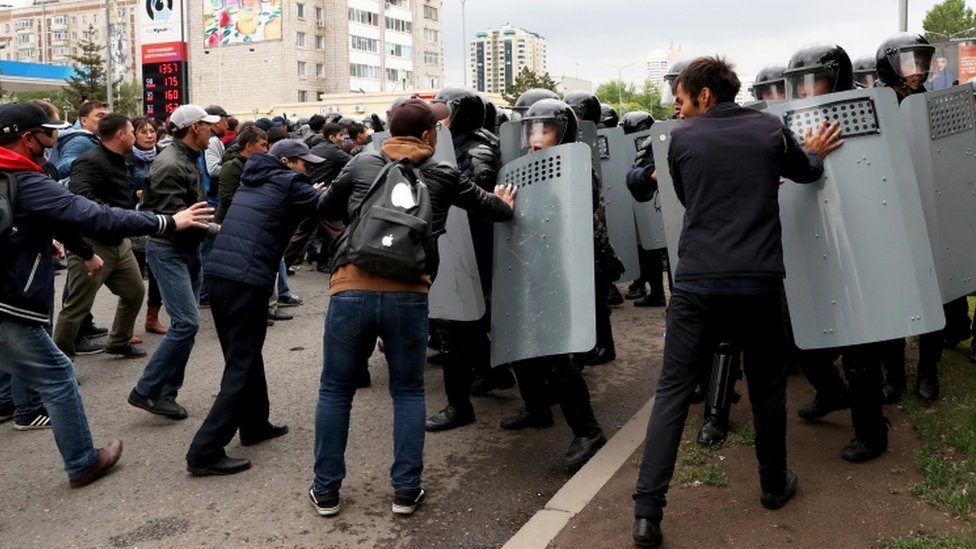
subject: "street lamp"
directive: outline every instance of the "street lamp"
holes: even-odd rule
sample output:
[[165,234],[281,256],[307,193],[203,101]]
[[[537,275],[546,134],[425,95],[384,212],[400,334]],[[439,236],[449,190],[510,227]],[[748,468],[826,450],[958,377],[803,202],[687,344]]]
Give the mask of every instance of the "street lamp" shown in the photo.
[[617,85],[618,97],[618,106],[620,110],[620,115],[625,114],[622,101],[622,88],[623,84],[622,77],[622,71],[627,68],[636,65],[640,62],[634,62],[618,67],[611,64],[606,65],[612,68],[617,69],[618,73]]

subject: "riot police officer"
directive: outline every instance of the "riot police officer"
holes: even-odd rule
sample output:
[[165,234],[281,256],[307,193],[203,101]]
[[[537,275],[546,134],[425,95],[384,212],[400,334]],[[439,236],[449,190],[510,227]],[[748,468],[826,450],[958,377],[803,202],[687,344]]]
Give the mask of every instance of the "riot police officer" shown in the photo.
[[615,108],[610,105],[602,102],[600,106],[601,112],[600,121],[598,125],[599,128],[612,128],[617,127],[619,120],[619,116]]
[[564,97],[563,101],[573,109],[579,121],[592,121],[596,126],[600,124],[602,112],[601,104],[597,96],[590,92],[584,91],[575,91],[569,93]]
[[752,89],[753,96],[758,101],[786,100],[785,79],[783,76],[786,67],[779,65],[769,65],[760,70],[755,79]]
[[543,88],[532,88],[522,93],[517,99],[515,104],[512,108],[513,114],[517,116],[514,120],[518,121],[518,117],[524,116],[525,112],[535,103],[543,99],[559,99],[559,96],[551,90]]
[[854,61],[853,66],[855,83],[858,87],[865,88],[873,88],[878,80],[876,66],[876,59],[872,56],[860,58]]

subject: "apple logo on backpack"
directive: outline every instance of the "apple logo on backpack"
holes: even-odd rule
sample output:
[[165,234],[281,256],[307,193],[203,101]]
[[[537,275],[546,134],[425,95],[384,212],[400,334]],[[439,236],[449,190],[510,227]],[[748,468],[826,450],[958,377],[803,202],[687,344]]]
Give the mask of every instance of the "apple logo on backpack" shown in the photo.
[[406,209],[412,208],[417,205],[410,186],[402,182],[395,185],[391,193],[391,201],[392,205]]
[[391,247],[393,244],[393,237],[392,233],[387,235],[383,236],[381,240],[381,244],[385,247]]

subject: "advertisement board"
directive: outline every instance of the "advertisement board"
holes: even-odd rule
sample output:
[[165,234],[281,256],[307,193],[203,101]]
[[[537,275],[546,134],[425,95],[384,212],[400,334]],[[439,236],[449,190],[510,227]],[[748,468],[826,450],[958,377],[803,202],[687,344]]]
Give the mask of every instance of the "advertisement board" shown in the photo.
[[207,47],[275,40],[282,40],[282,5],[280,0],[206,0],[204,4],[204,40]]

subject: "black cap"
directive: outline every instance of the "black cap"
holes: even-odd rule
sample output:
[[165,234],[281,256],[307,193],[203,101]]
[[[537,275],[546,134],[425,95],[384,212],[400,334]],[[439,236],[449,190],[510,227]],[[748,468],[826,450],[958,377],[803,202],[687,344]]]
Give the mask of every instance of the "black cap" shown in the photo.
[[269,150],[269,154],[277,158],[300,158],[312,164],[317,164],[325,161],[323,158],[310,153],[310,150],[306,144],[301,141],[294,139],[284,139],[275,143]]
[[208,115],[214,115],[224,117],[230,117],[230,114],[225,111],[221,106],[215,105],[211,105],[204,108]]
[[71,124],[55,120],[51,120],[40,106],[33,103],[11,103],[0,108],[0,135],[10,135],[36,128],[61,129],[67,128]]

